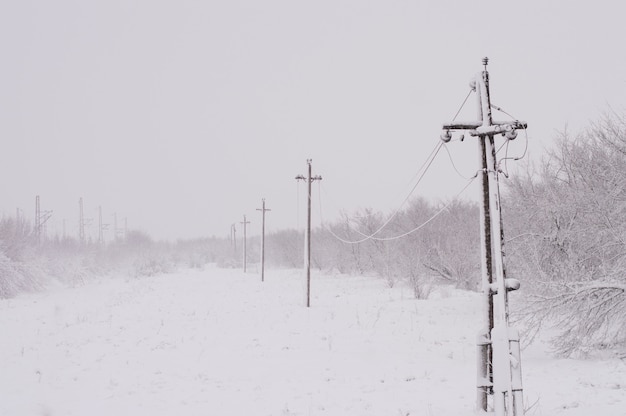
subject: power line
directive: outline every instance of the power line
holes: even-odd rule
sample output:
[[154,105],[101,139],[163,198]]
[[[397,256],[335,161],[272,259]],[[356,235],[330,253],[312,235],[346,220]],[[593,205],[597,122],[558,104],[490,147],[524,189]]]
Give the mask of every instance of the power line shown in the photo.
[[[415,175],[408,181],[408,184],[412,183],[416,177],[420,177],[412,187],[408,194],[393,213],[382,226],[370,236],[374,236],[384,229],[400,211],[404,205],[410,198],[434,160],[441,148],[443,142],[439,141],[434,147],[424,162],[417,171]],[[467,101],[474,90],[471,88],[459,107],[453,118],[453,122],[458,116],[467,102]],[[464,179],[469,180],[457,170],[451,157],[449,150],[445,148],[455,169]],[[349,221],[352,218],[348,218]],[[366,239],[362,241],[366,241]]]
[[444,147],[449,157],[449,159],[454,169],[458,175],[462,178],[466,180],[467,180],[471,179],[467,177],[460,172],[457,168],[455,163],[453,159],[450,151],[447,146],[447,144],[444,144]]
[[[432,164],[444,144],[441,140],[433,149],[420,168],[410,181],[412,182],[416,176],[419,176],[416,182],[402,202],[387,220],[375,231],[369,235],[358,232],[365,237],[360,240],[351,242],[344,240],[337,236],[341,241],[351,244],[357,244],[372,239],[379,240],[374,237],[379,233],[395,218],[402,208],[410,198]],[[454,121],[462,110],[468,99],[473,91],[470,87],[470,90],[461,104],[453,118]],[[320,217],[321,215],[321,201],[320,203]],[[463,190],[470,184],[468,183]]]
[[[526,127],[522,125],[522,129],[524,133],[525,141],[524,149],[521,156],[513,157],[508,157],[508,149],[510,140],[506,140],[506,146],[505,157],[499,160],[497,164],[499,168],[501,162],[504,162],[504,170],[501,170],[504,175],[508,178],[508,160],[512,160],[517,161],[522,160],[526,155],[528,148],[529,141]],[[499,111],[508,116],[513,120],[518,121],[520,120],[511,114],[500,107],[493,104],[491,104],[491,107],[498,111]]]
[[310,281],[311,245],[311,185],[313,181],[321,181],[322,179],[321,175],[312,176],[312,160],[307,158],[308,176],[299,175],[294,178],[298,181],[303,180],[307,182],[308,199],[307,200],[307,227],[305,231],[305,257],[306,279],[307,286],[306,291],[306,307],[310,307]]
[[387,220],[375,231],[361,240],[351,243],[355,244],[366,241],[381,232],[397,215],[401,210],[404,205],[410,198],[417,187],[432,164],[432,163],[443,145],[444,144],[440,142],[431,153],[432,157],[426,160],[425,165],[423,165],[423,170],[417,181],[408,194],[404,200]]
[[[429,162],[436,154],[440,149],[440,140],[433,148],[423,163],[413,176],[405,183],[410,186],[421,173],[423,174],[422,170],[424,169]],[[408,196],[405,197],[400,205],[397,210],[399,210],[402,206],[411,196],[415,189],[419,183],[419,181],[414,184],[409,192]],[[356,215],[348,216],[346,214],[347,220],[363,219],[369,217],[369,215],[365,215],[361,216]],[[330,198],[324,187],[323,189],[326,194],[327,199],[330,199],[334,206],[339,210],[339,206],[334,201],[332,198]],[[394,202],[402,192],[398,192],[398,194],[393,198]],[[319,185],[323,187],[323,183]]]
[[[391,237],[376,237],[373,235],[366,236],[357,230],[354,231],[364,236],[364,239],[352,241],[344,239],[333,232],[330,227],[324,227],[322,222],[322,226],[333,236],[340,241],[347,244],[358,244],[368,240],[383,241],[390,241],[402,238],[414,233],[421,229],[431,222],[445,211],[469,186],[477,176],[477,175],[469,179],[467,184],[445,205],[426,221],[418,226],[401,234]],[[322,216],[321,197],[319,203],[320,209],[320,216]]]

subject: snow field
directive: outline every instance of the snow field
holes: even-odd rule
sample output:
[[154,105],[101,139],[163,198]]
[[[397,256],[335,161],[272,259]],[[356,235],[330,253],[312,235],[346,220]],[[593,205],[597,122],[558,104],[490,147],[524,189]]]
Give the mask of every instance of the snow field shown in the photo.
[[[479,295],[447,288],[438,288],[427,301],[412,299],[411,290],[400,285],[389,289],[382,280],[365,277],[325,276],[313,273],[311,308],[304,307],[304,274],[300,271],[267,271],[264,284],[257,274],[213,268],[142,279],[115,279],[0,301],[0,415],[330,415],[472,415],[475,395],[475,340],[480,313]],[[626,368],[619,359],[583,361],[554,359],[547,354],[543,343],[522,352],[525,392],[530,415],[626,415]]]

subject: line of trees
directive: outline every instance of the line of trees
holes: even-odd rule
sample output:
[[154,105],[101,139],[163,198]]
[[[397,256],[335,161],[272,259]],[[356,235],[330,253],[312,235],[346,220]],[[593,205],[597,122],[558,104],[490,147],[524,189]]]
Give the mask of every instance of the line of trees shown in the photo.
[[559,329],[559,335],[553,339],[558,352],[568,355],[574,352],[585,352],[604,346],[626,345],[626,119],[613,113],[576,136],[564,131],[558,138],[555,145],[540,162],[528,168],[525,174],[517,175],[509,180],[504,202],[506,211],[508,243],[507,250],[510,268],[524,282],[524,289],[529,295],[521,313],[533,335],[544,325],[552,325]]
[[40,290],[53,282],[57,282],[71,286],[83,284],[86,280],[115,274],[133,277],[139,277],[171,272],[180,267],[200,268],[209,263],[215,263],[228,256],[228,240],[214,237],[194,240],[182,240],[174,243],[154,241],[145,231],[129,230],[125,238],[116,240],[105,246],[95,243],[82,243],[74,238],[54,238],[40,242],[30,223],[21,218],[5,217],[0,220],[0,298],[8,298],[24,292]]
[[[402,238],[395,237],[428,221],[442,208],[440,203],[432,203],[421,197],[410,202],[406,208],[397,213],[381,231],[376,233],[386,221],[382,213],[369,209],[360,210],[350,215],[344,214],[342,219],[313,230],[312,266],[321,270],[348,274],[380,276],[392,287],[401,280],[410,285],[416,298],[427,298],[434,280],[442,280],[464,289],[477,290],[480,279],[480,262],[478,245],[478,208],[476,204],[462,200],[448,201],[446,210],[418,231]],[[295,230],[285,230],[269,235],[266,239],[269,265],[284,267],[298,267],[302,266],[303,234]],[[344,241],[361,242],[349,244]],[[364,238],[373,234],[374,238]]]

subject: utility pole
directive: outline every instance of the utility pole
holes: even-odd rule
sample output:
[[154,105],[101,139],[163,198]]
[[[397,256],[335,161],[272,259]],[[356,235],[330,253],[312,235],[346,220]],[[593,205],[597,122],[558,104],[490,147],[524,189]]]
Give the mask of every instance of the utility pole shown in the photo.
[[246,273],[247,269],[247,260],[246,241],[247,237],[246,236],[246,227],[250,222],[246,220],[246,216],[244,214],[243,218],[243,222],[240,223],[243,224],[243,272]]
[[307,207],[307,227],[305,233],[305,263],[307,287],[306,292],[306,306],[310,308],[310,274],[311,252],[311,185],[314,180],[322,180],[321,176],[312,177],[312,160],[307,158],[308,174],[306,178],[302,175],[296,176],[295,180],[305,180],[307,183],[308,194]]
[[266,209],[265,204],[265,200],[263,197],[262,202],[262,208],[256,210],[262,212],[262,237],[261,260],[261,279],[263,283],[264,281],[264,277],[265,255],[265,215],[266,211],[271,211],[271,209]]
[[41,211],[40,200],[40,196],[38,195],[36,196],[35,219],[35,231],[38,245],[42,244],[42,237],[45,231],[44,226],[45,224],[52,215],[52,211]]
[[234,223],[232,224],[231,225],[231,242],[233,246],[233,258],[235,258],[235,260],[237,255],[236,232],[236,224]]
[[102,210],[101,206],[98,207],[99,217],[99,229],[98,244],[103,248],[105,244],[104,233],[105,230],[108,230],[109,224],[103,224],[102,219]]
[[[479,159],[481,163],[480,178],[480,199],[481,267],[483,298],[484,303],[483,328],[478,335],[477,374],[477,409],[486,412],[491,408],[496,416],[523,416],[521,361],[518,330],[509,327],[508,298],[508,291],[519,289],[519,280],[506,278],[504,260],[502,221],[498,177],[494,136],[501,134],[507,140],[514,140],[517,135],[517,130],[527,128],[526,123],[518,121],[506,122],[493,122],[492,117],[489,89],[488,58],[483,58],[484,70],[476,75],[470,84],[473,90],[477,93],[478,105],[478,121],[465,123],[450,123],[443,126],[444,132],[441,137],[444,142],[449,142],[452,137],[450,131],[462,130],[479,139]],[[492,406],[489,406],[489,396],[493,396]]]
[[102,219],[102,209],[100,205],[98,208],[99,222],[98,231],[98,243],[101,247],[102,246],[104,245],[103,226]]
[[81,196],[79,199],[79,240],[82,246],[83,245],[85,244],[85,223],[84,214],[83,203],[83,199]]
[[117,242],[120,240],[120,236],[123,235],[124,231],[123,229],[119,228],[117,213],[114,213],[113,216],[114,221],[113,230],[114,230],[113,234],[114,241]]
[[84,216],[83,198],[81,196],[79,199],[79,240],[82,246],[86,244],[85,226],[90,224],[92,220],[93,219],[86,219]]
[[41,217],[40,208],[40,199],[39,195],[36,196],[35,221],[35,229],[37,240],[37,244],[41,244],[41,226],[40,221]]

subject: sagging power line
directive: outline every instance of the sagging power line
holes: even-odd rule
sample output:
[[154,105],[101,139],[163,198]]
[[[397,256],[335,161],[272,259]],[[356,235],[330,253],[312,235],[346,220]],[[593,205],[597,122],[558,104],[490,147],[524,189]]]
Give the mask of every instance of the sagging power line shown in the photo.
[[[410,230],[401,233],[392,237],[377,237],[391,222],[401,211],[404,206],[410,199],[432,164],[442,147],[445,147],[445,142],[438,141],[417,172],[413,177],[410,182],[418,178],[402,202],[387,219],[373,233],[365,234],[355,230],[356,233],[360,234],[363,238],[355,240],[349,240],[336,235],[328,226],[327,229],[331,235],[340,241],[347,244],[359,244],[369,240],[382,241],[387,241],[405,237],[417,231],[422,228],[442,213],[452,202],[450,202],[424,223]],[[455,170],[469,182],[456,194],[455,199],[462,194],[476,177],[476,175],[470,178],[465,178],[457,169],[453,161],[449,151],[446,147],[449,156]],[[453,122],[458,117],[470,96],[474,92],[471,88],[453,117]],[[320,203],[320,211],[321,209],[321,201]]]
[[[372,234],[367,235],[357,230],[353,230],[364,238],[352,241],[341,237],[334,233],[330,227],[324,227],[323,222],[321,226],[335,238],[341,242],[347,244],[359,244],[369,240],[380,241],[390,241],[400,239],[408,236],[422,229],[446,211],[455,201],[471,184],[477,176],[471,177],[461,190],[446,204],[425,221],[419,225],[407,231],[402,232],[396,235],[387,237],[377,237]],[[320,215],[322,218],[322,211],[321,196],[319,201]]]

